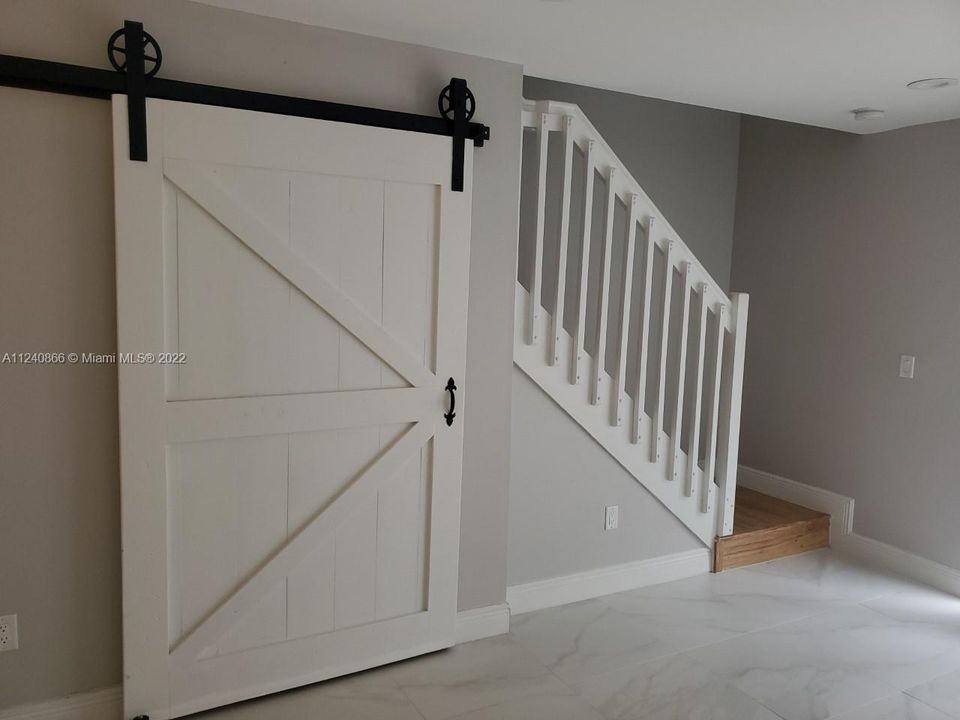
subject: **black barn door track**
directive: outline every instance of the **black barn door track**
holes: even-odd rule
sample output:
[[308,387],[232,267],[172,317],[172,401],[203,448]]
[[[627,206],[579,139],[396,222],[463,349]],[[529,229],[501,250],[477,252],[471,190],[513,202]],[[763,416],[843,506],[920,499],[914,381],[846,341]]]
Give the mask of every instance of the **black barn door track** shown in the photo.
[[0,54],[0,85],[110,100],[113,94],[127,94],[130,160],[147,161],[146,97],[194,103],[446,136],[452,137],[451,189],[462,193],[464,181],[464,147],[468,139],[481,148],[490,137],[490,127],[471,121],[478,104],[465,79],[453,78],[438,96],[438,117],[180,81],[158,77],[163,58],[159,42],[145,30],[142,23],[128,20],[109,39],[107,46],[108,59],[114,70],[109,70]]

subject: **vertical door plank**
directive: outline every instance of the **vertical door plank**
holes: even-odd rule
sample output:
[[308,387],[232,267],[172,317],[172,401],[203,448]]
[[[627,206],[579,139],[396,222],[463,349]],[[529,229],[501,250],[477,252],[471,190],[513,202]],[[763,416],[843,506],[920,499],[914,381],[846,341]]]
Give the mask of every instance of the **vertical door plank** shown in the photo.
[[[177,552],[170,552],[171,583],[181,625],[173,630],[171,637],[178,639],[202,618],[236,583],[238,507],[235,478],[221,467],[225,458],[235,457],[235,453],[221,453],[221,458],[215,458],[216,443],[191,443],[175,446],[171,451],[171,465],[177,468],[176,478],[170,477],[178,504],[170,509],[171,523],[170,544]],[[228,446],[229,441],[222,441],[221,446]]]
[[566,284],[567,258],[569,235],[571,195],[572,185],[573,134],[573,117],[568,115],[564,118],[563,135],[564,151],[563,160],[563,184],[562,189],[558,269],[558,275],[554,308],[551,346],[549,350],[548,359],[550,365],[556,365],[559,361],[559,351],[561,335],[563,331],[563,320]]
[[287,639],[294,639],[329,632],[335,628],[335,570],[336,564],[335,545],[332,541],[315,549],[313,553],[291,571],[287,579],[288,604],[287,613]]
[[244,208],[269,230],[272,235],[285,244],[290,244],[290,188],[291,174],[287,171],[248,166],[216,164],[208,167],[210,175],[229,196],[244,198]]
[[217,644],[218,653],[222,656],[283,642],[286,638],[287,583],[282,581],[276,585],[245,614],[242,619],[227,631]]
[[647,371],[649,355],[649,333],[651,310],[653,272],[653,264],[656,246],[655,237],[655,219],[651,216],[647,222],[643,284],[643,302],[640,329],[638,336],[639,351],[638,375],[637,380],[633,414],[632,441],[636,444],[640,441],[644,411],[647,380]]
[[[287,536],[287,438],[282,435],[178,444],[172,452],[175,458],[178,506],[172,509],[176,554],[171,557],[182,626],[178,637],[191,628],[222,602],[239,583],[259,566]],[[285,600],[281,608],[262,605],[247,610],[247,626],[236,631],[229,640],[235,648],[255,643],[263,625],[269,629],[271,642],[284,640]],[[264,616],[264,609],[273,613],[272,617]]]
[[[383,183],[379,181],[297,173],[293,175],[290,189],[291,247],[317,272],[349,298],[352,304],[377,321],[382,319]],[[381,383],[381,361],[346,328],[335,322],[302,293],[290,290],[291,329],[291,367],[300,378],[297,389],[344,390],[377,388]],[[336,358],[327,358],[333,352]]]
[[[290,246],[334,286],[339,286],[340,245],[336,178],[295,173],[290,179]],[[340,383],[340,338],[343,328],[307,296],[292,287],[289,294],[290,334],[290,380],[292,392],[325,391],[337,391]]]
[[630,199],[627,221],[626,254],[621,301],[621,322],[619,340],[617,350],[617,374],[614,391],[613,405],[611,412],[611,423],[616,426],[621,426],[623,419],[623,414],[622,410],[626,391],[625,383],[627,359],[627,346],[630,327],[636,234],[637,217],[639,201],[638,195],[633,194]]
[[[379,434],[376,427],[360,427],[308,433],[297,433],[289,436],[289,483],[288,536],[292,537],[322,508],[356,477],[378,452]],[[335,536],[315,548],[288,573],[288,638],[294,638],[331,631],[335,628],[336,582],[336,557]]]
[[[384,216],[385,182],[337,177],[334,193],[337,203],[337,236],[328,240],[338,244],[338,286],[372,319],[382,325],[384,308]],[[376,495],[366,499],[337,527],[334,537],[334,624],[336,630],[375,620],[378,504]],[[344,327],[340,329],[340,390],[349,390],[382,387],[386,365]],[[336,451],[351,456],[367,451],[369,457],[375,456],[382,444],[380,433],[375,431],[376,443],[371,454],[368,437],[343,436],[344,447]],[[315,475],[323,474],[322,462],[313,468]],[[345,447],[354,440],[362,446],[357,448]]]
[[[382,322],[383,299],[382,292],[383,262],[383,214],[384,182],[360,181],[350,178],[338,178],[338,200],[340,204],[338,238],[340,245],[339,288],[351,297],[354,303],[378,323]],[[368,389],[381,387],[383,362],[345,328],[340,330],[340,390]]]
[[401,616],[422,609],[419,605],[421,576],[419,551],[422,532],[425,523],[421,497],[422,475],[421,452],[413,455],[398,472],[397,476],[380,490],[378,526],[376,536],[377,545],[376,618],[380,620]]
[[[280,303],[286,302],[289,291],[288,283],[208,214],[206,210],[189,198],[183,198],[177,203],[185,205],[184,222],[191,217],[197,226],[178,229],[188,256],[182,264],[175,281],[185,296],[183,337],[202,350],[206,361],[204,384],[212,384],[216,375],[227,370],[235,379],[235,386],[215,394],[240,394],[252,392],[291,392],[291,379],[287,373],[277,374],[279,367],[287,371],[290,328],[289,309],[280,310]],[[244,198],[246,209],[282,243],[290,243],[290,174],[283,171],[231,165],[215,165],[208,168],[210,177],[230,196]],[[259,308],[241,301],[230,291],[222,292],[224,285],[231,285],[248,272],[250,281],[276,290],[278,302],[270,307],[266,302]],[[202,312],[194,304],[198,295],[207,292],[214,294],[220,292],[226,300],[211,299],[205,323],[199,327],[191,321]],[[216,235],[231,248],[196,247],[207,239],[197,231],[206,223],[208,236]],[[256,349],[258,364],[242,362],[237,346],[230,343],[240,343]],[[197,278],[194,261],[206,254],[210,264]],[[199,379],[188,366],[191,362],[179,367],[179,373],[193,381]],[[234,316],[223,314],[224,305],[234,305]],[[235,263],[240,272],[233,274],[230,263]],[[198,218],[190,209],[203,216]]]
[[186,353],[190,361],[179,366],[180,383],[174,396],[178,399],[245,396],[253,394],[272,394],[288,392],[287,359],[289,284],[197,203],[181,193],[177,203],[178,263],[176,286],[180,314],[178,325],[180,351]]
[[578,315],[575,341],[572,346],[573,357],[571,382],[575,384],[580,382],[582,375],[582,365],[585,352],[584,348],[590,252],[592,229],[592,220],[595,166],[595,145],[593,140],[587,142],[586,157],[586,178],[584,194],[584,202],[578,301]]
[[335,534],[335,625],[337,629],[351,627],[376,620],[376,571],[378,500],[377,496],[373,496],[343,519]]
[[[429,186],[403,183],[386,183],[384,190],[383,253],[383,293],[382,326],[428,371],[433,372],[435,355],[433,336],[436,259],[436,189]],[[391,368],[385,365],[383,372],[383,387],[408,387],[409,383]]]

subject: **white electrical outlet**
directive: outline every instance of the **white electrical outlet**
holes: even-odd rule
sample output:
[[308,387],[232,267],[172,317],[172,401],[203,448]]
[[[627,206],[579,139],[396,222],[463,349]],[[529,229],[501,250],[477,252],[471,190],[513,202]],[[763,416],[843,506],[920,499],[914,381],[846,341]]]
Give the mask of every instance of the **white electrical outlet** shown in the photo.
[[618,525],[619,506],[607,506],[605,509],[605,529],[606,531],[617,529]]
[[900,357],[900,369],[899,376],[902,378],[913,379],[915,374],[916,356],[902,355]]
[[17,615],[7,615],[5,616],[0,616],[0,652],[14,650],[18,649],[18,640]]

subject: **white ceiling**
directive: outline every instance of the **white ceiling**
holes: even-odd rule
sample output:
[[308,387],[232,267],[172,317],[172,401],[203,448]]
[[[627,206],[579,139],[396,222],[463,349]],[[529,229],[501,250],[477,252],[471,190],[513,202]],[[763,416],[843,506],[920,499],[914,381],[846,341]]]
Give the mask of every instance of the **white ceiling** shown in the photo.
[[[960,76],[960,0],[200,0],[209,4],[316,25],[524,64],[525,74],[859,133],[866,133],[960,117],[960,86],[924,92],[905,88],[907,82],[927,77]],[[854,121],[850,110],[860,107],[883,108],[887,113],[882,120]]]

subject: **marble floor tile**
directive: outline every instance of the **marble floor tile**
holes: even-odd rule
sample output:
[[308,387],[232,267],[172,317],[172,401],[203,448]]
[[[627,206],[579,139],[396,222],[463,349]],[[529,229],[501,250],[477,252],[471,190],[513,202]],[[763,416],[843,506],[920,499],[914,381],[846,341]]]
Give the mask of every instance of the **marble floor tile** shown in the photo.
[[844,609],[746,635],[690,652],[693,658],[703,663],[786,720],[822,720],[892,694],[895,689],[875,675],[863,661],[863,652],[858,648],[851,649],[851,641],[841,630],[847,624],[855,624],[861,620],[858,610]]
[[214,710],[200,715],[205,720],[289,720],[423,720],[422,716],[399,688],[353,682],[330,681]]
[[651,630],[668,643],[682,650],[690,649],[729,639],[743,633],[774,626],[821,613],[849,604],[849,601],[828,595],[808,585],[785,578],[742,570],[697,577],[610,596],[608,602],[617,609],[634,617],[646,619]]
[[604,720],[603,716],[578,697],[573,695],[536,695],[516,699],[458,716],[455,720]]
[[750,567],[749,571],[793,579],[818,588],[825,593],[860,602],[905,590],[918,588],[917,584],[909,580],[872,568],[853,558],[829,549],[824,549],[771,561]]
[[655,633],[650,618],[631,614],[613,607],[605,598],[601,598],[517,616],[511,620],[511,635],[528,648],[549,668],[563,680],[574,681],[619,667],[673,654],[679,651]]
[[960,629],[960,597],[927,587],[919,587],[878,598],[862,603],[867,607],[901,621],[922,623],[940,626],[949,631]]
[[635,666],[630,666],[589,678],[574,686],[581,696],[610,720],[779,720],[776,715],[718,676],[684,655],[677,655]]
[[474,642],[355,675],[204,713],[206,720],[616,720],[960,720],[960,599],[865,567],[830,551],[820,551],[715,575],[706,575],[513,617],[510,635]]
[[570,690],[527,650],[507,635],[460,645],[448,650],[420,657],[391,666],[390,673],[397,684],[427,720],[445,720],[461,714],[525,696],[571,694]]
[[862,707],[835,717],[833,720],[952,720],[949,716],[927,705],[901,693],[897,695],[873,702]]
[[[830,633],[833,642],[843,641],[846,658],[885,683],[899,690],[904,690],[949,671],[960,668],[960,626],[924,621],[932,618],[924,616],[918,607],[909,608],[909,603],[890,605],[884,604],[890,614],[882,613],[870,607],[859,605],[813,618],[804,623],[804,630],[815,633]],[[899,613],[905,620],[899,620],[891,615]]]
[[756,627],[757,618],[749,614],[744,604],[721,598],[689,598],[647,597],[636,595],[611,600],[611,605],[624,614],[645,622],[651,633],[681,651],[719,642],[735,637]]
[[911,696],[945,713],[952,718],[960,720],[960,671],[956,671],[935,678],[906,691]]

